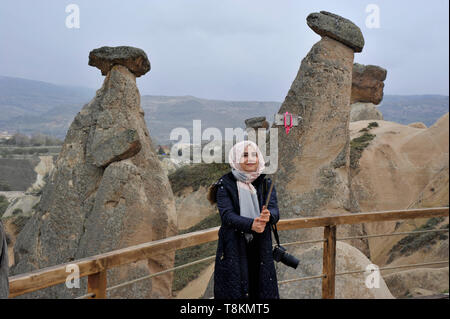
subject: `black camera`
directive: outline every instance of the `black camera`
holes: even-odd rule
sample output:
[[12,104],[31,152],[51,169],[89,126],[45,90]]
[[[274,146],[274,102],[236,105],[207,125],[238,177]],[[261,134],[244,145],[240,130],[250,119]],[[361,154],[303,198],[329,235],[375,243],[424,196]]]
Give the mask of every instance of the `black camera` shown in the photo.
[[295,269],[296,269],[299,263],[299,260],[295,257],[286,252],[286,249],[282,246],[276,246],[273,250],[273,257],[275,261],[280,262],[280,261],[284,264]]

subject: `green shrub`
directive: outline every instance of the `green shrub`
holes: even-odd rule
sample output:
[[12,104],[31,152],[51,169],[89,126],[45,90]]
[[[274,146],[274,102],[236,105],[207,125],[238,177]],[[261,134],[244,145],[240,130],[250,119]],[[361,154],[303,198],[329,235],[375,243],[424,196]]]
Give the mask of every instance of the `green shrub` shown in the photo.
[[373,127],[379,127],[379,124],[376,122],[370,122],[368,125],[368,129],[371,129]]
[[12,215],[19,215],[23,213],[23,210],[19,208],[13,210]]
[[[393,246],[389,252],[389,257],[387,263],[391,263],[396,257],[400,255],[404,256],[408,256],[422,248],[429,249],[431,245],[435,244],[437,240],[446,240],[449,236],[444,232],[426,232],[428,233],[411,234],[403,238]],[[426,223],[415,229],[414,231],[420,231],[436,229],[436,226],[445,219],[442,217],[435,217],[428,219]],[[438,229],[449,229],[449,224],[445,224]]]
[[362,129],[358,131],[360,132],[368,132],[371,128],[375,127],[379,127],[379,124],[376,122],[370,122],[366,128],[362,128]]
[[183,166],[178,169],[172,173],[168,176],[174,194],[178,194],[184,189],[191,186],[195,192],[201,186],[207,187],[222,176],[230,171],[230,165],[227,163],[213,163],[209,164],[203,163],[194,164]]
[[374,139],[376,135],[365,132],[364,134],[358,137],[351,140],[350,145],[350,167],[356,169],[359,165],[359,159],[361,158],[363,150],[370,144],[370,141]]

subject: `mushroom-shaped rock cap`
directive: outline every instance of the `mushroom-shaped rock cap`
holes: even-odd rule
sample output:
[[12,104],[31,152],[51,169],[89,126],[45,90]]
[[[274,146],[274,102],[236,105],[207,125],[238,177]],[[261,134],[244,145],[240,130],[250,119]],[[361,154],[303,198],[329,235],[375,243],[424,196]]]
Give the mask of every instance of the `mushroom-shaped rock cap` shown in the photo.
[[354,24],[353,22],[338,15],[325,11],[320,11],[320,13],[312,13],[307,16],[307,24],[313,31],[322,36],[327,36],[348,46],[356,52],[361,52],[364,46],[364,38],[359,27]]
[[142,49],[126,46],[111,47],[105,46],[92,50],[89,54],[89,60],[88,65],[96,67],[101,70],[102,75],[107,75],[108,73],[114,65],[119,64],[126,67],[137,77],[138,77],[146,73],[150,70],[150,63],[146,54]]

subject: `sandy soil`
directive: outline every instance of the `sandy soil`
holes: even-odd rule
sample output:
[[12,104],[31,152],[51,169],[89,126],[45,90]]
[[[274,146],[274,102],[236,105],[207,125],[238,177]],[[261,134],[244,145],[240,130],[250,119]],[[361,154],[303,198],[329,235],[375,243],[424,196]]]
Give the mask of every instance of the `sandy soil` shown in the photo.
[[[371,128],[369,133],[377,135],[364,151],[360,160],[360,172],[352,179],[352,187],[359,203],[361,211],[374,211],[404,209],[424,207],[436,207],[448,205],[449,113],[443,116],[433,125],[428,128],[410,126],[387,121],[377,120],[379,127]],[[388,257],[387,253],[390,248],[403,237],[382,237],[369,240],[371,259],[378,266],[384,265]],[[379,234],[397,231],[407,231],[412,230],[425,221],[393,222],[367,223],[364,228],[368,234]],[[350,131],[351,139],[361,135],[358,131],[374,120],[350,122]],[[432,249],[429,256],[419,253],[409,258],[409,262],[418,261],[435,255],[443,249]]]
[[202,297],[206,289],[212,275],[214,271],[214,262],[213,262],[200,273],[199,277],[192,281],[184,288],[177,293],[175,299],[196,299]]

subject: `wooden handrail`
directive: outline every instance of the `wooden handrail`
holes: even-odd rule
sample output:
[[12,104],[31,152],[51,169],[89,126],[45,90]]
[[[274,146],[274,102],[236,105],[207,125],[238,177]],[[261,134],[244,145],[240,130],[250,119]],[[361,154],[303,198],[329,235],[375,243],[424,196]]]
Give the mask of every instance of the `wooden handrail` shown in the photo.
[[219,227],[209,229],[175,236],[164,239],[145,243],[89,257],[62,264],[41,269],[31,272],[17,275],[9,278],[10,293],[9,297],[14,297],[26,293],[34,291],[65,282],[69,273],[66,272],[67,266],[76,264],[79,268],[79,273],[80,277],[96,274],[105,270],[119,266],[136,262],[140,260],[144,260],[156,255],[169,251],[185,248],[217,240]]
[[[67,263],[41,269],[31,272],[9,277],[10,293],[10,298],[45,288],[65,282],[68,275],[66,271],[66,266],[76,264],[79,268],[80,277],[92,275],[98,276],[105,275],[107,269],[144,260],[156,255],[170,251],[181,249],[217,240],[219,227],[175,236],[155,241],[145,243],[77,260]],[[343,215],[285,219],[279,221],[277,225],[279,230],[288,230],[304,228],[325,227],[334,225],[384,221],[445,216],[449,214],[449,207],[439,207],[435,208],[400,210],[360,213],[352,213]],[[106,278],[98,281],[100,285],[104,285]]]
[[277,224],[278,230],[288,230],[304,228],[324,227],[330,225],[351,224],[355,224],[371,222],[388,221],[392,221],[406,219],[425,218],[429,218],[443,216],[449,214],[449,207],[439,207],[437,208],[417,209],[384,211],[374,212],[354,213],[332,216],[324,216],[305,218],[298,218],[281,220]]

